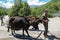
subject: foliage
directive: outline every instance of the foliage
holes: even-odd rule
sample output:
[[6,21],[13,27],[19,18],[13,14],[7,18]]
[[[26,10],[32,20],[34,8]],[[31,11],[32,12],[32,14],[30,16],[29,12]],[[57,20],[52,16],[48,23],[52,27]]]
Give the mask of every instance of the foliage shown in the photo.
[[[31,8],[32,12],[31,10],[32,15],[34,11],[35,14],[36,12],[36,16],[37,16],[41,15],[40,16],[45,12],[43,11],[47,8],[49,11],[48,15],[50,16],[48,17],[52,17],[53,13],[54,13],[58,12],[56,13],[60,12],[60,0],[51,0],[50,2],[46,3],[46,4],[35,8]],[[37,8],[37,9],[36,10],[36,8]]]
[[23,2],[22,4],[22,8],[20,9],[18,14],[21,16],[29,16],[31,13],[29,5],[28,6],[27,2]]
[[7,14],[7,9],[2,7],[0,7],[0,16],[3,16]]
[[48,15],[48,17],[52,17],[53,13],[60,12],[60,0],[52,0],[44,5],[40,6],[36,7],[38,6],[34,7],[29,8],[31,7],[26,3],[28,2],[23,2],[20,0],[15,0],[14,6],[13,6],[9,9],[8,10],[5,8],[0,7],[0,15],[4,15],[8,14],[10,16],[30,16],[28,15],[36,16],[40,17],[44,12],[45,9],[47,8],[49,10]]
[[15,0],[15,2],[14,7],[13,5],[9,12],[9,16],[27,16],[31,14],[30,12],[30,8],[28,4],[26,3],[28,2],[23,2],[20,0]]

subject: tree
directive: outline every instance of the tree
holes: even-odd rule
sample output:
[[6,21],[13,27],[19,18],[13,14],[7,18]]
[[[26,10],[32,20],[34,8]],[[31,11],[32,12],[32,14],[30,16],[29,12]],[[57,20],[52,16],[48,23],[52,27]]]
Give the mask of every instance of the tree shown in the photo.
[[19,15],[27,16],[31,15],[31,11],[29,5],[28,6],[27,2],[23,2],[22,5],[22,7],[19,12]]
[[19,16],[19,14],[18,13],[22,6],[22,1],[20,0],[15,0],[14,5],[14,7],[13,5],[9,12],[9,16]]
[[[60,0],[51,0],[51,1],[45,4],[38,7],[36,8],[38,9],[32,8],[31,7],[31,12],[32,14],[36,13],[37,16],[41,15],[40,16],[43,14],[44,10],[44,9],[48,8],[47,9],[49,10],[48,15],[48,17],[52,17],[53,13],[58,12],[60,13]],[[36,10],[37,11],[35,11],[35,10]]]
[[30,8],[27,3],[28,2],[23,2],[20,0],[15,0],[14,6],[12,6],[12,8],[10,10],[9,15],[12,16],[26,16],[30,15]]
[[6,10],[8,9],[1,7],[0,8],[0,16],[3,16],[7,14],[7,11]]

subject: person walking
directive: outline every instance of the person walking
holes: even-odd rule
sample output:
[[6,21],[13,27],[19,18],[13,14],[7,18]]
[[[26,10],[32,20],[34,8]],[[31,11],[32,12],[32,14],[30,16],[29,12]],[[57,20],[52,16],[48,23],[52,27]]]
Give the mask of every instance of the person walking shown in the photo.
[[48,20],[49,22],[48,15],[48,9],[45,9],[45,10],[42,16],[42,19],[45,31],[44,32],[44,37],[48,37],[47,32],[48,34]]

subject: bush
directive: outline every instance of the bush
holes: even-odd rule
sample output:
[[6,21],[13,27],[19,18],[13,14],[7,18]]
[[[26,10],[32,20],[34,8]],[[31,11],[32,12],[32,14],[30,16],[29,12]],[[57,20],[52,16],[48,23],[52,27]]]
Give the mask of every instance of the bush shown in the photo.
[[49,18],[53,17],[51,13],[49,13],[48,16]]

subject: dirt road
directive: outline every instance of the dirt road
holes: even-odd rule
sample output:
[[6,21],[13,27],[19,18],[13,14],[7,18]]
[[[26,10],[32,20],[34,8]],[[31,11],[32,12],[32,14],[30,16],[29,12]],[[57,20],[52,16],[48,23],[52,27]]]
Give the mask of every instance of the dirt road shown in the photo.
[[[33,40],[37,38],[37,40],[60,40],[60,17],[55,17],[55,18],[49,18],[50,21],[49,21],[49,26],[48,27],[49,28],[48,38],[46,38],[43,36],[43,32],[44,32],[44,27],[43,27],[43,24],[39,24],[38,26],[39,26],[39,28],[40,30],[36,30],[36,31],[35,30],[29,30],[29,33],[31,37],[27,37],[27,35],[24,36],[22,36],[22,30],[19,31],[16,31],[16,35],[13,36],[10,34],[11,32],[10,33],[7,32],[7,28],[5,26],[0,26],[0,40]],[[29,29],[31,29],[33,27],[31,26]],[[40,35],[40,33],[42,34]],[[42,32],[42,33],[41,32]],[[25,33],[26,34],[26,33]]]

